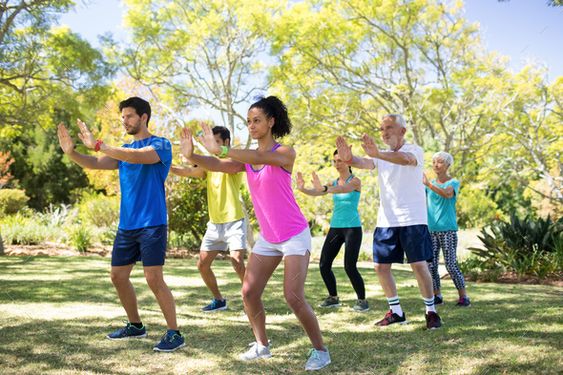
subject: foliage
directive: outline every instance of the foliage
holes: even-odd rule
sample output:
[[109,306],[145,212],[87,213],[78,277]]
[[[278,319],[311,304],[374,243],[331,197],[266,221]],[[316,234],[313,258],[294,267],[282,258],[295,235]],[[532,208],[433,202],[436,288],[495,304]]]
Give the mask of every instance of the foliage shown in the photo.
[[14,160],[11,156],[10,152],[0,152],[0,189],[4,187],[13,177],[9,170],[11,164],[13,164]]
[[0,189],[0,215],[7,215],[14,214],[20,210],[25,207],[29,199],[30,198],[26,196],[25,191],[18,189]]
[[458,225],[462,228],[472,228],[481,227],[495,220],[499,219],[502,215],[495,201],[488,197],[486,193],[477,186],[472,186],[466,187],[462,186],[457,202],[457,211]]
[[89,193],[85,192],[77,206],[78,212],[78,217],[81,222],[85,224],[100,228],[111,228],[116,227],[119,220],[120,199],[116,196],[108,196],[98,193]]
[[521,219],[513,215],[508,222],[497,220],[487,227],[483,228],[479,237],[483,244],[483,248],[470,248],[473,254],[489,269],[501,267],[510,272],[515,272],[518,276],[533,275],[542,278],[563,273],[563,251],[562,247],[563,217],[556,221],[548,217],[546,219],[527,216]]
[[90,246],[91,248],[92,242],[92,235],[89,227],[82,225],[76,225],[69,227],[68,234],[68,243],[72,246],[78,251],[82,253],[87,251]]
[[8,216],[3,218],[0,224],[0,230],[6,245],[37,245],[46,241],[49,237],[49,232],[48,227],[44,225],[34,218],[18,213],[19,214]]
[[177,244],[182,244],[189,248],[198,249],[205,232],[208,219],[207,207],[206,184],[204,180],[183,178],[175,179],[167,183],[173,187],[168,189],[167,205],[168,211],[168,222],[169,230],[176,233],[170,238]]

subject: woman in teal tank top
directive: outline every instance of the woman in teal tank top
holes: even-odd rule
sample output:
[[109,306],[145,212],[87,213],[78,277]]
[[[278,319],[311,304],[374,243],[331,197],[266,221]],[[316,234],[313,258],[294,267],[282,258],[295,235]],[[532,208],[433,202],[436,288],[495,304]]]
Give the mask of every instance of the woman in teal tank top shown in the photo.
[[340,177],[325,186],[321,185],[318,176],[313,172],[313,189],[305,188],[302,173],[297,174],[297,186],[300,191],[308,195],[317,196],[328,194],[332,194],[334,207],[329,231],[325,239],[321,253],[320,265],[320,271],[328,291],[329,295],[320,305],[320,307],[337,307],[341,306],[337,292],[336,280],[332,268],[333,262],[340,250],[341,246],[345,243],[345,256],[344,263],[346,272],[357,295],[357,300],[353,308],[356,312],[364,312],[369,310],[369,305],[365,297],[365,287],[363,279],[357,268],[357,264],[362,238],[362,228],[358,208],[361,186],[361,180],[352,174],[351,168],[341,161],[336,150],[333,155],[333,163]]

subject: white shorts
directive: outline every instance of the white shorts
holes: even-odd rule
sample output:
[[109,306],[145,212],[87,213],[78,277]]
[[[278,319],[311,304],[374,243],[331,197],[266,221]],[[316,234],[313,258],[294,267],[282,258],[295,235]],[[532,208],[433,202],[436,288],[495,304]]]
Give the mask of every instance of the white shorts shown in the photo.
[[311,235],[309,227],[308,227],[300,233],[281,243],[271,243],[267,241],[259,234],[258,238],[252,250],[252,253],[265,256],[279,256],[298,255],[302,256],[307,254],[307,252],[311,253]]
[[210,222],[207,223],[207,229],[202,241],[200,249],[202,251],[225,251],[244,250],[246,247],[246,221],[244,218],[233,222],[217,224]]

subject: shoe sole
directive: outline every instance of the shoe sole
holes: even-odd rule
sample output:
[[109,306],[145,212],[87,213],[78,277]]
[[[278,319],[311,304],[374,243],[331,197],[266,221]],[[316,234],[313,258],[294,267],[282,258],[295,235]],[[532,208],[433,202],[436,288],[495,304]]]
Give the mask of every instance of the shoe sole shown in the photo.
[[173,349],[162,349],[155,347],[154,346],[153,351],[158,352],[173,352],[183,347],[185,347],[186,344],[184,343]]
[[272,357],[272,354],[268,354],[266,355],[262,355],[258,357],[250,359],[245,358],[241,357],[239,357],[239,360],[244,361],[252,361],[262,359],[268,359]]
[[326,306],[320,305],[318,305],[318,307],[325,308],[335,308],[340,307],[343,305],[341,304],[337,304],[333,305]]
[[384,328],[391,326],[398,325],[405,325],[411,323],[407,320],[403,322],[398,322],[392,323],[388,325],[378,325],[376,324],[377,327]]
[[139,339],[148,337],[146,332],[145,334],[133,336],[129,336],[117,338],[112,338],[108,336],[106,336],[106,339],[113,341],[117,341],[133,339]]
[[326,367],[331,364],[331,363],[330,359],[328,362],[321,367],[309,368],[305,368],[306,371],[316,371]]
[[227,310],[229,308],[226,306],[224,307],[222,307],[211,310],[201,310],[206,313],[210,313],[214,312]]
[[361,310],[357,310],[352,308],[352,309],[354,312],[363,313],[368,312],[370,309],[369,308]]

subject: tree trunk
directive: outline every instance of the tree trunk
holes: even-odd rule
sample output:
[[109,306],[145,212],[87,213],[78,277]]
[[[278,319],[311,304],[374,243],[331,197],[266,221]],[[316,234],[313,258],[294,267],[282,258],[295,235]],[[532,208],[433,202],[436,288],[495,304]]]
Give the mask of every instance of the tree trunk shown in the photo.
[[1,232],[0,235],[0,255],[4,255],[4,247],[3,240],[1,236]]

